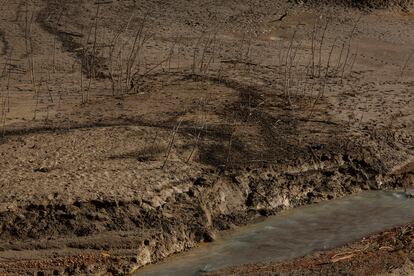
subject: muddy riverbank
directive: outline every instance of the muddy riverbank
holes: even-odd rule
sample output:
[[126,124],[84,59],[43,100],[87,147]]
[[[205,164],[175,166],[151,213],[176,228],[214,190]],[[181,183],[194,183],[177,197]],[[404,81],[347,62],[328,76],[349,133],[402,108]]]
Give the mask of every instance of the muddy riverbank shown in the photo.
[[221,230],[231,230],[288,209],[334,199],[368,190],[384,190],[413,186],[414,124],[414,67],[410,61],[414,39],[414,17],[410,11],[397,8],[369,12],[335,6],[315,8],[286,1],[157,1],[63,1],[35,0],[28,2],[22,0],[1,2],[0,41],[1,64],[0,122],[0,273],[29,274],[37,272],[64,274],[95,273],[124,274],[213,240]]
[[353,275],[412,275],[414,272],[414,226],[412,223],[403,226],[385,231],[379,234],[373,235],[356,242],[347,245],[334,250],[330,250],[316,253],[309,256],[291,261],[267,264],[263,263],[241,266],[210,273],[206,273],[206,275],[270,275],[274,274],[285,275],[335,275],[343,273]]
[[[265,263],[274,262],[282,260],[289,260],[308,255],[316,251],[326,251],[385,230],[414,221],[414,201],[402,192],[364,192],[357,195],[284,212],[250,226],[241,228],[222,236],[215,242],[173,257],[159,264],[149,266],[138,272],[137,275],[199,275],[212,273],[223,268],[241,265],[248,271],[254,272],[246,268],[255,267],[259,263],[263,264],[263,272],[266,268]],[[409,251],[412,245],[411,234],[407,233],[405,249]],[[232,269],[224,269],[221,273],[225,274],[231,271],[232,273],[243,272],[242,267]],[[407,232],[412,229],[407,225]]]

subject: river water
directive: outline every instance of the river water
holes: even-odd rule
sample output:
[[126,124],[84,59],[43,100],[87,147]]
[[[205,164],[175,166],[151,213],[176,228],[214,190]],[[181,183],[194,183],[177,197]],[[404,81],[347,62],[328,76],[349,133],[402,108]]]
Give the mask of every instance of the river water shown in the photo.
[[403,192],[389,192],[377,191],[375,192],[366,192],[336,200],[290,210],[249,226],[243,227],[229,233],[225,233],[214,242],[175,256],[168,258],[165,262],[148,266],[138,272],[138,275],[197,275],[204,271],[211,271],[230,266],[258,262],[266,262],[290,259],[303,256],[316,251],[334,248],[386,229],[414,221],[414,199],[409,199]]

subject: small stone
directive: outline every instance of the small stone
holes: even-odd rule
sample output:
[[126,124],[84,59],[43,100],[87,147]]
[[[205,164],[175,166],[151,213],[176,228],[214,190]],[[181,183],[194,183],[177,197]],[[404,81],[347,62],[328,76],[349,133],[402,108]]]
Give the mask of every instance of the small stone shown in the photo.
[[210,231],[208,231],[204,233],[204,237],[203,238],[205,242],[212,242],[216,240],[216,236],[214,232]]
[[406,194],[408,198],[414,198],[414,189],[409,189],[405,191],[405,195]]
[[143,247],[138,251],[137,258],[137,264],[143,266],[147,264],[151,263],[151,253],[148,247]]

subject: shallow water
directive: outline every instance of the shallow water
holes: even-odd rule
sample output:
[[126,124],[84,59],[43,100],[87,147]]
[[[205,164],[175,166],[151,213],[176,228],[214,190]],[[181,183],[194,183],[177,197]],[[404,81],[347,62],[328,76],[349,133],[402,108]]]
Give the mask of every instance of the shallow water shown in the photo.
[[352,196],[307,207],[297,208],[269,218],[263,221],[247,227],[243,227],[223,236],[217,241],[169,258],[163,263],[148,266],[139,271],[139,275],[197,275],[203,271],[211,271],[230,266],[256,262],[263,262],[290,259],[298,257],[317,251],[337,247],[362,238],[370,234],[382,231],[389,228],[414,221],[414,199],[409,199],[401,192],[365,192],[358,195]]

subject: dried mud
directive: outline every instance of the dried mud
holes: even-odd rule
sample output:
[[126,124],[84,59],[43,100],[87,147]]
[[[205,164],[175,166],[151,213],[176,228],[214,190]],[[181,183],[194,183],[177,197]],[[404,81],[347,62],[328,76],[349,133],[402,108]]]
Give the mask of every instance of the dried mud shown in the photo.
[[[119,1],[103,4],[99,15],[98,45],[87,39],[96,23],[96,4],[92,1],[38,1],[30,5],[33,16],[33,48],[37,66],[38,92],[34,94],[24,38],[25,8],[23,1],[5,4],[0,10],[5,19],[0,24],[0,43],[9,78],[1,79],[5,89],[1,99],[11,99],[6,113],[7,100],[3,102],[0,153],[0,274],[51,273],[58,274],[131,273],[143,266],[215,239],[215,234],[291,208],[333,199],[365,190],[393,189],[413,186],[414,121],[413,68],[410,63],[402,70],[414,40],[412,16],[408,13],[375,12],[367,15],[355,10],[333,9],[338,18],[326,33],[326,43],[333,43],[339,34],[352,30],[356,18],[362,15],[356,44],[360,52],[351,49],[349,54],[357,60],[353,68],[344,63],[345,73],[332,72],[324,77],[308,74],[309,66],[301,64],[294,68],[291,91],[285,91],[287,71],[283,61],[296,26],[304,26],[297,34],[302,41],[295,46],[302,63],[309,58],[313,27],[324,10],[311,10],[283,1],[229,1],[225,3],[144,1],[141,6],[133,1]],[[145,15],[151,37],[145,47],[145,66],[123,87],[111,78],[111,64],[122,60],[111,61],[107,51],[116,35],[130,21],[131,28],[122,33],[122,42],[127,48]],[[217,48],[205,46],[204,56],[210,67],[194,70],[194,47],[212,37],[216,27],[221,52],[214,57]],[[344,57],[339,55],[340,45],[335,48],[334,63],[339,68]],[[330,48],[321,50],[320,63],[327,61]],[[84,90],[90,80],[89,100],[85,101]],[[344,34],[339,39],[344,46],[349,38]],[[176,49],[174,58],[164,59],[172,50]],[[325,267],[320,272],[336,271],[334,267]],[[287,16],[275,21],[286,10]],[[326,93],[316,94],[326,86]]]

